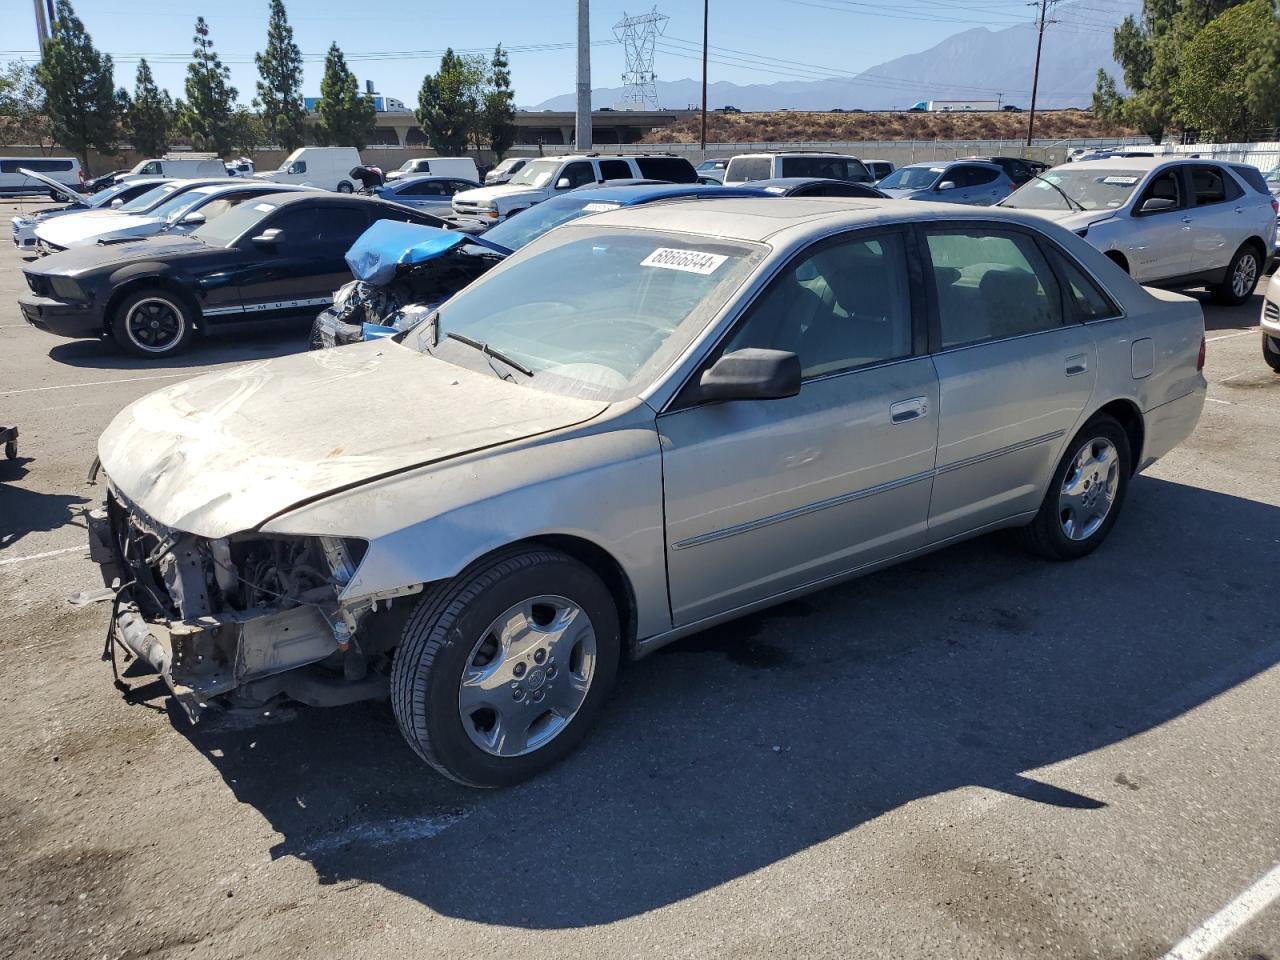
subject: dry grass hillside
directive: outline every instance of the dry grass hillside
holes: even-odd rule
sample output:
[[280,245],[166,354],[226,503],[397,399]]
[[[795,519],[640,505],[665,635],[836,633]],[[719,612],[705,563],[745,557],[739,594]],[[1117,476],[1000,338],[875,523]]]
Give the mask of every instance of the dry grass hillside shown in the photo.
[[[708,114],[708,141],[720,143],[753,142],[1014,139],[1025,136],[1028,117],[1025,112],[977,113],[815,113],[791,112],[723,114]],[[1101,121],[1087,110],[1063,110],[1037,113],[1035,138],[1060,139],[1135,135],[1135,131]],[[650,133],[643,143],[692,143],[700,140],[700,120],[696,116]]]

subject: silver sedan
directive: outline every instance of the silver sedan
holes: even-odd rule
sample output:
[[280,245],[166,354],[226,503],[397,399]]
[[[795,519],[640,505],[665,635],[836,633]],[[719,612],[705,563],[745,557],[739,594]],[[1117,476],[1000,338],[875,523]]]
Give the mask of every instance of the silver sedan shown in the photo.
[[1087,242],[1041,218],[1010,212],[888,201],[739,199],[651,205],[592,216],[551,232],[504,262],[399,338],[257,362],[165,389],[120,412],[98,444],[109,496],[90,524],[92,553],[121,585],[113,637],[157,670],[192,716],[217,703],[260,704],[283,696],[320,706],[388,695],[411,747],[439,772],[474,787],[512,784],[568,754],[600,715],[619,664],[709,626],[987,531],[1013,526],[1037,554],[1062,561],[1089,554],[1113,530],[1133,476],[1168,452],[1195,428],[1204,398],[1202,313],[1195,300],[1140,287]]

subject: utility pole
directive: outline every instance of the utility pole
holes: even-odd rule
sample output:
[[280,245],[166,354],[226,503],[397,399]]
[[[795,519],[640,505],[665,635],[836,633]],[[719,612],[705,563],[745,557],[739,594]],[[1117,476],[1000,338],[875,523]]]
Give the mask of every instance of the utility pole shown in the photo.
[[36,26],[38,37],[38,46],[42,59],[44,47],[50,38],[50,21],[47,16],[46,11],[45,0],[34,0],[34,6]]
[[709,0],[704,0],[704,23],[702,61],[701,110],[701,150],[706,151],[707,135],[707,94],[708,52],[708,30]]
[[590,151],[592,144],[590,53],[589,0],[578,0],[577,80],[576,97],[575,147],[578,152]]
[[1046,19],[1050,5],[1058,0],[1039,0],[1028,5],[1039,6],[1039,11],[1037,25],[1037,40],[1035,61],[1026,141],[1026,145],[1030,147],[1033,139],[1039,70],[1044,32],[1047,25],[1056,21]]

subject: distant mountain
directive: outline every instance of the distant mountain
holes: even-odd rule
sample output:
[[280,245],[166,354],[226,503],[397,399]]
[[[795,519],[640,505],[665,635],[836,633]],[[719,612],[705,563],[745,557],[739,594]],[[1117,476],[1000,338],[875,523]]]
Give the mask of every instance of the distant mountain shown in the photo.
[[[980,27],[958,32],[925,51],[893,59],[850,78],[740,85],[726,81],[708,84],[708,106],[714,108],[729,105],[748,111],[784,109],[828,110],[834,107],[872,109],[905,108],[922,99],[994,99],[995,92],[1002,92],[1004,102],[1026,107],[1029,100],[1035,50],[1035,28],[1027,24],[994,31]],[[1054,17],[1059,23],[1048,26],[1041,61],[1038,105],[1047,108],[1088,105],[1098,68],[1106,68],[1121,83],[1120,70],[1112,58],[1112,34],[1102,23],[1096,9],[1068,3],[1055,8]],[[701,102],[700,83],[694,79],[657,82],[659,104],[668,109],[683,108]],[[614,107],[622,100],[623,88],[593,89],[593,108]],[[574,110],[574,95],[566,94],[535,104],[530,110]],[[1122,0],[1114,5],[1116,26],[1126,14],[1140,11],[1140,0]]]

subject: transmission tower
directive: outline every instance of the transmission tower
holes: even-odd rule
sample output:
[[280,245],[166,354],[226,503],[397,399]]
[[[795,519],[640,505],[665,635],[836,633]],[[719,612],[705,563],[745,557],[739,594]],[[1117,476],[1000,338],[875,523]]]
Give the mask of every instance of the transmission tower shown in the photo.
[[654,70],[655,53],[657,37],[663,34],[669,17],[659,13],[656,6],[649,13],[636,16],[628,16],[624,10],[623,17],[613,28],[614,34],[624,48],[626,69],[621,77],[626,88],[622,98],[624,109],[659,109],[656,87],[657,76]]

